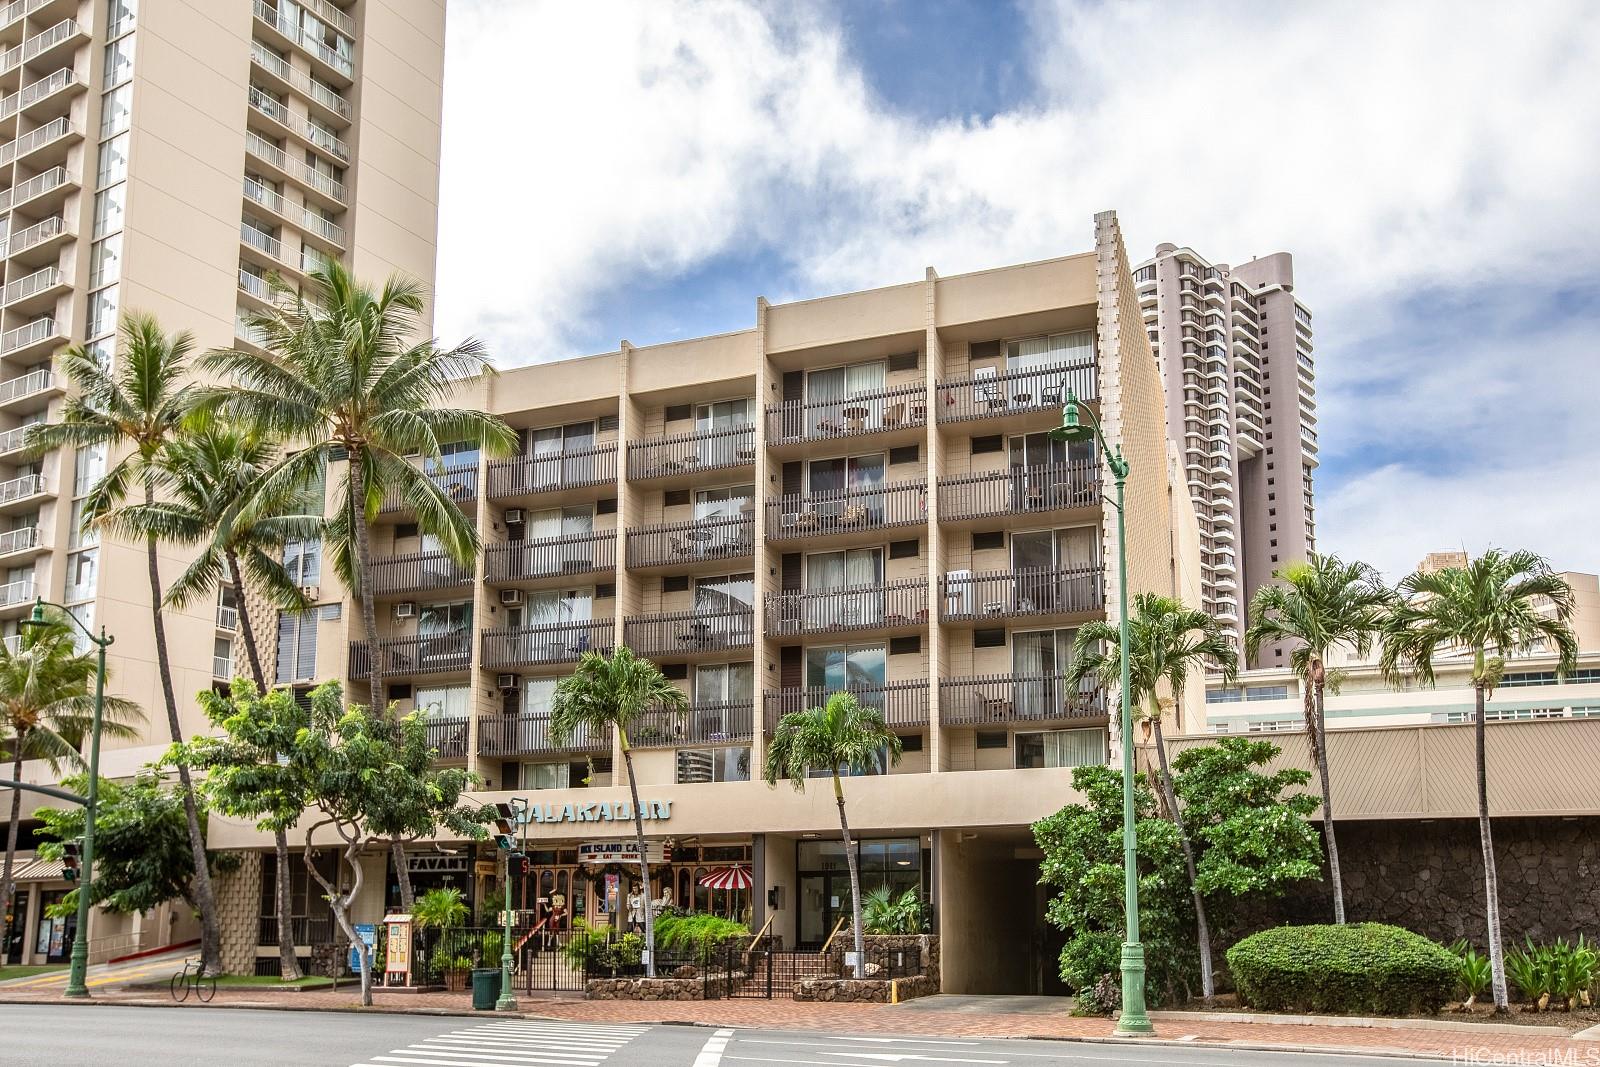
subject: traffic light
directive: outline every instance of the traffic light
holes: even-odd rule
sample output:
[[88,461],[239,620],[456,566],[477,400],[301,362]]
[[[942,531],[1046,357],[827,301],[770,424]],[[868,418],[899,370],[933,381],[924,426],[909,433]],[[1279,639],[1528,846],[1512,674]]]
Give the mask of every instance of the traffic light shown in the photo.
[[522,853],[512,851],[507,853],[507,872],[509,876],[526,875],[530,869],[530,862],[528,857]]
[[75,882],[79,879],[80,868],[80,847],[76,841],[70,841],[63,844],[63,878],[70,882]]
[[496,803],[494,806],[496,811],[495,826],[497,847],[509,853],[515,846],[514,832],[517,819],[515,810],[510,803]]

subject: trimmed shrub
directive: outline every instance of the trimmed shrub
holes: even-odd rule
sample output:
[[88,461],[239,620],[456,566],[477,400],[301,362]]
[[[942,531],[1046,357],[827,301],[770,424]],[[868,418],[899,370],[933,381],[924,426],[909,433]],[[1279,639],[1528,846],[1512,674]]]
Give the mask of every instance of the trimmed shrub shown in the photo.
[[1349,925],[1284,926],[1260,932],[1236,943],[1226,957],[1242,1003],[1266,1010],[1392,1015],[1435,1013],[1450,999],[1458,982],[1459,962],[1448,950],[1419,935],[1395,926],[1368,923]]

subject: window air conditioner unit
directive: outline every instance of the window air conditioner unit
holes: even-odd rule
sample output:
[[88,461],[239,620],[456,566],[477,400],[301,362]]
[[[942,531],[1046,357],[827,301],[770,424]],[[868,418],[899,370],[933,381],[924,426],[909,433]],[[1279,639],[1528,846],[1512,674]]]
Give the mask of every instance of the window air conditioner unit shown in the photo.
[[525,523],[525,509],[517,508],[506,509],[504,516],[504,520],[507,525],[519,525]]
[[521,606],[524,602],[524,594],[522,590],[516,589],[503,589],[499,591],[499,601],[502,606]]
[[410,618],[415,616],[417,611],[417,606],[415,602],[403,601],[398,603],[394,607],[394,617],[398,619]]
[[511,673],[506,673],[502,674],[497,674],[497,687],[502,690],[513,690],[518,688],[518,675]]

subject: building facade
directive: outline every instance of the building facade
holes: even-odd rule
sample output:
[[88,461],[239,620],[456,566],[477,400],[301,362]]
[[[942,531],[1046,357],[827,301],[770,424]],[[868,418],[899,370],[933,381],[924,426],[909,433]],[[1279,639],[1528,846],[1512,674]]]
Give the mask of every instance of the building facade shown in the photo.
[[[1165,384],[1168,434],[1178,448],[1201,534],[1202,607],[1227,627],[1242,652],[1249,599],[1280,565],[1303,559],[1316,548],[1313,473],[1318,463],[1315,375],[1310,310],[1295,296],[1291,255],[1278,253],[1237,265],[1210,262],[1190,248],[1161,243],[1154,258],[1139,265],[1135,274],[1145,326]],[[1264,646],[1256,666],[1280,666],[1287,660],[1283,646]]]
[[[534,870],[512,886],[519,910],[532,917],[559,896],[567,919],[615,920],[629,879],[584,859],[633,836],[617,737],[596,734],[557,744],[548,731],[552,690],[584,652],[626,645],[659,663],[689,699],[686,715],[651,714],[630,738],[649,836],[666,850],[649,897],[740,916],[796,945],[821,945],[848,911],[844,860],[831,789],[770,788],[762,779],[764,743],[780,716],[844,688],[883,711],[905,754],[852,769],[846,789],[867,885],[924,891],[940,916],[947,989],[1047,989],[1055,971],[1029,824],[1071,799],[1071,768],[1113,757],[1106,693],[1064,679],[1076,627],[1115,614],[1115,526],[1106,519],[1103,464],[1092,452],[1049,440],[1069,389],[1091,406],[1132,465],[1128,501],[1131,588],[1170,592],[1178,567],[1160,390],[1114,215],[1097,216],[1095,251],[1065,258],[784,305],[757,301],[752,329],[513,370],[469,384],[462,399],[507,418],[522,442],[514,459],[451,455],[435,474],[476,520],[486,548],[473,568],[458,567],[426,540],[402,506],[384,510],[372,532],[387,699],[426,713],[441,758],[481,776],[485,799],[528,798],[536,815],[527,830]],[[371,666],[357,611],[349,604],[280,625],[279,683],[298,686],[341,675],[359,697]],[[492,847],[420,843],[408,863],[418,886],[458,885],[476,906],[497,896]],[[399,900],[387,853],[374,852],[360,921],[372,921]],[[232,969],[274,956],[271,924],[264,920],[228,938]],[[750,872],[751,889],[711,893],[699,879],[729,864]],[[217,845],[261,849],[260,834],[214,819]],[[259,906],[272,861],[225,891]],[[1201,693],[1174,717],[1198,722]],[[1014,938],[1018,952],[994,954],[994,937]],[[326,916],[293,916],[308,932]]]
[[[155,657],[144,549],[81,530],[81,499],[109,461],[103,450],[83,449],[30,458],[21,450],[28,425],[57,418],[68,386],[52,364],[63,347],[79,343],[113,361],[119,320],[131,311],[154,314],[167,331],[190,330],[197,353],[246,338],[245,312],[265,306],[269,274],[297,287],[323,261],[340,260],[366,279],[401,271],[431,284],[434,271],[445,0],[15,0],[0,7],[0,215],[5,235],[0,315],[0,633],[11,641],[36,596],[65,605],[85,624],[111,632],[111,688],[146,710],[145,737],[132,749],[107,753],[107,773],[130,772],[168,738]],[[191,694],[235,672],[236,606],[220,595],[166,614],[174,682],[185,732],[205,725]],[[15,916],[25,935],[7,953],[33,958],[41,895],[67,888],[41,865],[29,911]],[[137,921],[97,917],[96,948],[145,939]],[[162,573],[169,583],[189,563],[179,548],[162,548]]]

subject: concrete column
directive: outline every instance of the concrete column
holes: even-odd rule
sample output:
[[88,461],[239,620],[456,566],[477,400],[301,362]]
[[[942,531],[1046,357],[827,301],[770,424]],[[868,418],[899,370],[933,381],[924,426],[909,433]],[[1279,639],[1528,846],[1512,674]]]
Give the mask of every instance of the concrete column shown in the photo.
[[[763,296],[756,299],[755,441],[756,457],[753,484],[755,513],[753,536],[754,662],[751,758],[751,778],[758,781],[764,773],[766,728],[764,719],[765,691],[777,686],[777,645],[768,638],[765,608],[766,595],[779,590],[778,552],[769,551],[766,541],[767,517],[766,500],[779,492],[777,468],[768,455],[768,431],[767,406],[781,402],[779,375],[773,371],[767,357],[766,340],[769,303]],[[763,895],[766,889],[757,885]]]
[[[618,397],[618,448],[616,489],[618,542],[616,551],[614,638],[619,648],[624,638],[626,618],[639,614],[642,597],[642,579],[631,574],[626,564],[627,529],[637,524],[642,511],[641,492],[627,478],[627,442],[643,436],[645,420],[641,406],[632,398],[631,371],[634,347],[628,340],[622,340],[619,346]],[[620,739],[614,736],[612,750],[613,782],[618,786],[627,784],[625,762],[622,757]]]
[[927,536],[927,588],[929,708],[928,746],[930,772],[937,773],[947,769],[948,761],[940,725],[939,681],[946,676],[948,669],[946,638],[940,619],[942,602],[940,582],[945,570],[944,540],[940,525],[938,494],[938,481],[945,469],[944,448],[938,425],[938,385],[944,374],[942,345],[937,326],[938,275],[931,266],[926,269],[924,285],[925,318],[924,367],[926,426],[925,444],[927,488],[926,498]]

